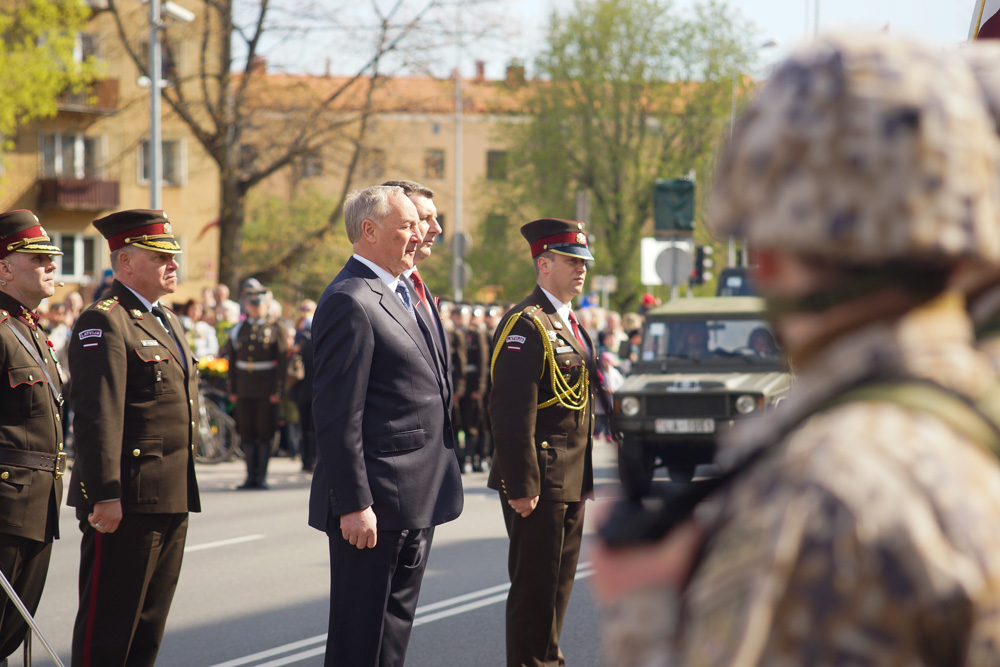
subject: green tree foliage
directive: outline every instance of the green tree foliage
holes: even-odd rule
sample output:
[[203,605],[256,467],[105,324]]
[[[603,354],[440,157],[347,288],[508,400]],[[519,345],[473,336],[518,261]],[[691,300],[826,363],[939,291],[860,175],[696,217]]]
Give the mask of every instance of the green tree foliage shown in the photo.
[[[327,216],[336,203],[332,194],[323,195],[311,190],[301,189],[294,198],[288,199],[276,196],[257,196],[253,192],[248,201],[240,269],[244,275],[255,275],[261,267],[272,266],[275,259],[289,244],[311,236],[314,231],[328,224]],[[278,300],[289,304],[305,298],[317,300],[353,252],[341,222],[340,231],[308,245],[302,253],[284,264],[271,275],[269,284]]]
[[77,33],[87,24],[89,9],[79,0],[30,0],[22,3],[4,3],[0,8],[0,88],[4,99],[0,105],[0,135],[9,137],[15,133],[18,127],[31,121],[56,115],[58,96],[68,89],[78,92],[94,78],[96,61],[75,62],[74,49]]
[[[615,308],[635,307],[646,289],[639,283],[640,238],[651,233],[653,183],[658,178],[682,177],[695,170],[699,185],[696,221],[700,221],[714,156],[728,129],[734,81],[750,67],[754,32],[740,14],[720,0],[708,0],[683,13],[665,0],[579,0],[570,14],[552,16],[547,47],[537,59],[527,114],[531,122],[506,126],[511,147],[507,180],[497,190],[496,207],[513,221],[525,221],[537,216],[574,218],[576,191],[586,190],[590,197],[589,233],[594,237],[595,273],[618,275],[618,292],[612,296]],[[498,279],[488,271],[474,278],[490,282]],[[497,251],[509,252],[502,243]]]

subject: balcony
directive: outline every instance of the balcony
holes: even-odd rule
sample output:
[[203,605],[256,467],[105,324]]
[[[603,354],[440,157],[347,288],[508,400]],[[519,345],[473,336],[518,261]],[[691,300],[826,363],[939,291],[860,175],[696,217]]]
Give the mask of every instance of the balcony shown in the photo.
[[60,112],[68,112],[92,114],[111,115],[118,112],[118,79],[109,78],[97,81],[79,92],[66,91],[59,97],[58,108]]
[[38,202],[39,209],[55,209],[67,211],[98,211],[116,208],[119,206],[119,182],[90,179],[47,178],[39,179]]

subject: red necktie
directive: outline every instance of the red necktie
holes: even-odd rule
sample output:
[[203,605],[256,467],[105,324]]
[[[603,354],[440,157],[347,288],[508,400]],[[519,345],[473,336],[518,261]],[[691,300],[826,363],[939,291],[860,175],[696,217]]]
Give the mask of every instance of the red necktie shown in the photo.
[[423,304],[431,318],[431,323],[436,321],[433,308],[431,307],[427,298],[427,294],[425,285],[420,276],[418,270],[414,269],[410,276],[417,294],[422,305]]
[[578,323],[574,314],[571,310],[569,313],[569,320],[574,333],[577,339],[580,343],[584,350],[589,352],[589,348],[583,338],[579,329]]

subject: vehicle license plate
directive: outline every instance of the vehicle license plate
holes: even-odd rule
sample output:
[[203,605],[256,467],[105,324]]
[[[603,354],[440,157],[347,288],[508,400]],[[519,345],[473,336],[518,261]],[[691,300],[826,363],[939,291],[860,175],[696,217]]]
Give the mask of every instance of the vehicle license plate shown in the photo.
[[707,419],[656,419],[655,424],[655,431],[662,434],[673,433],[715,433],[715,423],[714,419],[709,418]]

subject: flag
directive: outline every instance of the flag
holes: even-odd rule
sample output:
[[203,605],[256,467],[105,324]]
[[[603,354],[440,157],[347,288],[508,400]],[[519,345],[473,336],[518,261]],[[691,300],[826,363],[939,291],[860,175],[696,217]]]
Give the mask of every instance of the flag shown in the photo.
[[1000,39],[1000,0],[976,0],[969,35],[969,40],[984,39]]

